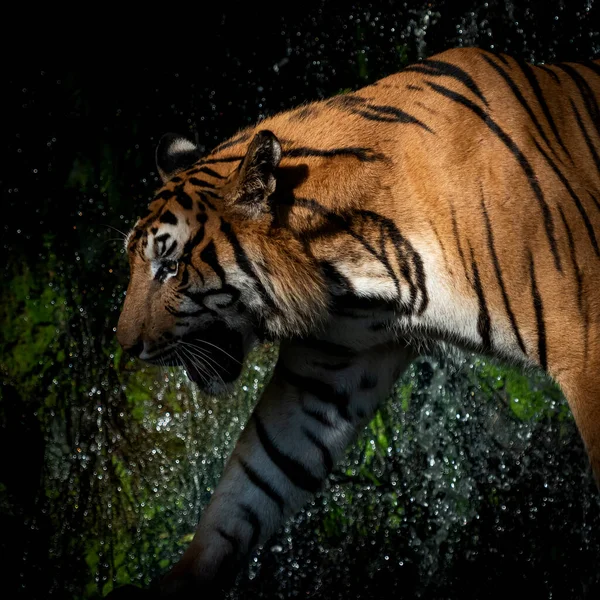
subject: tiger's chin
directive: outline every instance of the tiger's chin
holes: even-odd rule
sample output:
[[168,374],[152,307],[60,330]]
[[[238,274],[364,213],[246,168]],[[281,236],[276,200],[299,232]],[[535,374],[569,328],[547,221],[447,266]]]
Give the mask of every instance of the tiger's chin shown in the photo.
[[186,335],[180,342],[180,350],[178,354],[180,361],[188,377],[192,381],[205,393],[215,396],[220,396],[231,392],[241,373],[248,345],[248,341],[242,333],[228,328],[223,322],[217,322],[201,330]]

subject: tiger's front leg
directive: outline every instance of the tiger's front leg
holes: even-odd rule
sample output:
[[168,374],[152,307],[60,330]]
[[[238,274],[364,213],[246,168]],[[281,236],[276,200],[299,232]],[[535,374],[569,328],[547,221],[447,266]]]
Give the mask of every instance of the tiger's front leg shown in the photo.
[[206,594],[229,587],[252,549],[269,538],[287,518],[293,515],[315,494],[361,428],[369,421],[381,400],[387,397],[395,381],[412,359],[410,350],[398,342],[386,341],[362,349],[315,337],[307,340],[283,343],[273,376],[240,437],[212,499],[202,516],[193,541],[180,561],[165,578],[161,587],[168,598],[193,592]]

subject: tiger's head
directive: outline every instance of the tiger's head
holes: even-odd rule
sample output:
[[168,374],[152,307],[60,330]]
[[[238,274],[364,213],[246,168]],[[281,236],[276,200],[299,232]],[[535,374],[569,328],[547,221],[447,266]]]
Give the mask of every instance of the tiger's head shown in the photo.
[[301,241],[275,217],[274,193],[281,183],[281,146],[275,135],[268,131],[259,131],[248,145],[224,144],[204,159],[190,140],[169,134],[163,137],[156,151],[157,167],[164,184],[150,204],[148,214],[139,220],[129,234],[126,243],[130,266],[130,280],[117,330],[118,341],[126,351],[150,363],[184,367],[189,377],[208,393],[218,394],[227,390],[240,374],[245,356],[259,338],[302,334],[315,325],[326,309],[326,292],[318,267],[306,252]]

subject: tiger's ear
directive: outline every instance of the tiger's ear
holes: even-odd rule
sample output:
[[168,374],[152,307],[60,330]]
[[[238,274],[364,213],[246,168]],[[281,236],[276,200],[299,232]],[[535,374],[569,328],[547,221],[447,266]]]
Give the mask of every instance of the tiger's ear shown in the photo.
[[201,153],[197,146],[190,140],[184,137],[171,133],[166,133],[160,140],[156,149],[156,161],[158,172],[164,184],[174,175],[178,172],[191,166],[201,158]]
[[269,210],[268,198],[276,189],[276,178],[275,173],[281,159],[282,153],[280,142],[272,132],[267,130],[262,130],[255,135],[249,146],[246,154],[235,174],[231,191],[228,196],[228,203],[247,217],[257,217]]

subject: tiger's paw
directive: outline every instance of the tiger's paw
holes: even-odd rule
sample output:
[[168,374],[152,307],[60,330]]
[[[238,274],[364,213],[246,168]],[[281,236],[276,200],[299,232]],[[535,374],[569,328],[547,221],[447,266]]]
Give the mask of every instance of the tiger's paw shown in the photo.
[[174,600],[194,598],[202,599],[217,600],[224,598],[227,592],[234,584],[239,570],[239,559],[227,553],[222,552],[222,548],[213,546],[209,550],[206,546],[194,541],[188,548],[178,563],[174,565],[170,572],[158,583],[159,595],[160,600]]

